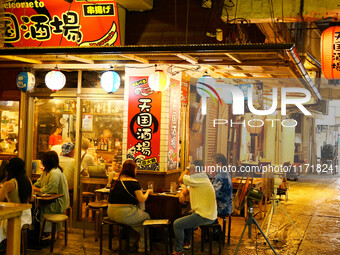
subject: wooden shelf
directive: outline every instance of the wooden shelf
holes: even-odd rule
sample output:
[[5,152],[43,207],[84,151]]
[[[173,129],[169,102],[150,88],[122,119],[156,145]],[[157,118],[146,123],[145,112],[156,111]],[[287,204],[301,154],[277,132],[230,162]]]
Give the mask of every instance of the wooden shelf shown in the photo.
[[82,111],[82,115],[95,115],[110,116],[122,116],[122,113],[93,113],[87,112],[89,113],[83,113]]

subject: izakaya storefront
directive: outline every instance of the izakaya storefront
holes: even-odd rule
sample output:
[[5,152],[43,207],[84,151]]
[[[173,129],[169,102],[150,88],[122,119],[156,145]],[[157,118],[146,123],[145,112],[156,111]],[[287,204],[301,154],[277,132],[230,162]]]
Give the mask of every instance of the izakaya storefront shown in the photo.
[[[58,143],[69,141],[75,144],[75,167],[73,200],[74,220],[82,220],[83,193],[86,186],[105,186],[108,182],[107,173],[119,171],[121,163],[128,157],[136,161],[139,169],[138,178],[143,188],[147,188],[148,181],[153,180],[156,190],[168,190],[171,181],[177,181],[180,172],[188,165],[189,155],[209,161],[214,153],[221,152],[235,164],[239,159],[248,160],[248,147],[263,157],[273,156],[273,161],[282,162],[276,150],[280,150],[273,139],[264,139],[264,130],[253,141],[247,130],[239,126],[235,132],[225,125],[213,130],[199,113],[203,99],[198,95],[193,94],[189,100],[190,87],[196,88],[197,79],[208,73],[217,80],[228,77],[235,79],[231,84],[247,88],[255,85],[260,95],[270,96],[271,88],[255,81],[242,84],[241,78],[247,78],[245,74],[260,73],[260,78],[269,78],[274,72],[277,77],[290,77],[291,71],[285,61],[290,61],[298,73],[297,62],[287,52],[292,51],[292,44],[263,45],[225,45],[121,46],[119,27],[116,15],[119,12],[114,4],[102,2],[97,5],[75,2],[71,13],[66,14],[68,5],[65,1],[59,1],[65,9],[52,13],[50,3],[45,3],[44,7],[27,7],[25,12],[16,6],[7,6],[6,10],[13,8],[8,17],[13,27],[13,32],[6,42],[7,47],[0,50],[0,55],[10,55],[30,63],[22,66],[35,75],[36,85],[30,92],[22,92],[21,106],[22,138],[19,142],[22,148],[19,155],[25,158],[28,172],[36,179],[41,169],[41,156],[56,144],[50,142],[52,134],[60,138]],[[104,166],[104,172],[100,172],[101,167],[85,178],[80,175],[82,158],[81,147],[84,138],[88,141],[87,153],[93,155],[98,166]],[[66,81],[65,86],[56,92],[46,87],[46,75],[52,70]],[[228,113],[231,109],[230,105],[216,106],[213,96],[207,100],[211,107],[206,118],[219,117],[219,111]],[[113,78],[108,87],[102,84],[102,77],[105,72],[110,72]],[[317,98],[310,83],[304,80],[296,86],[307,88],[313,92],[313,97]],[[226,54],[236,54],[240,61],[252,63],[242,66]],[[82,21],[87,21],[96,28],[86,32],[83,28]],[[160,82],[164,77],[169,87],[161,87]],[[195,109],[189,113],[188,101],[193,103]],[[230,145],[239,144],[238,147],[222,147],[226,144]],[[193,131],[191,139],[189,145],[189,128]],[[44,8],[50,10],[50,15],[45,15]],[[223,135],[223,139],[216,140],[217,134]],[[60,33],[59,25],[63,25],[64,32]],[[101,27],[101,22],[106,25],[102,30],[96,29]],[[289,148],[294,147],[294,141],[290,141]],[[208,135],[203,134],[201,130],[208,131]],[[280,127],[270,130],[275,133]],[[203,142],[207,144],[206,148],[201,147]],[[224,118],[228,119],[232,116],[227,114]],[[28,49],[21,46],[33,46]],[[270,138],[273,134],[266,133]],[[152,84],[153,79],[158,82]]]

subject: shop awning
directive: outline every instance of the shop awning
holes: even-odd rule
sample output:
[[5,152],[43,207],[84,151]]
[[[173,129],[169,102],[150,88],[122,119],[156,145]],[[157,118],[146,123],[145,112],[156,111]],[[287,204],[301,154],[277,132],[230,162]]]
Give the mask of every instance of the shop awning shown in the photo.
[[[310,90],[316,101],[321,99],[320,94],[306,71],[294,49],[294,44],[284,43],[286,44],[218,44],[196,45],[149,45],[127,46],[99,47],[69,47],[19,48],[4,48],[0,49],[0,68],[12,68],[16,67],[39,69],[53,69],[57,65],[60,70],[103,70],[113,67],[118,69],[130,64],[166,64],[172,66],[201,66],[217,77],[240,78],[302,78],[300,83],[304,87]],[[188,71],[190,75],[189,67]]]

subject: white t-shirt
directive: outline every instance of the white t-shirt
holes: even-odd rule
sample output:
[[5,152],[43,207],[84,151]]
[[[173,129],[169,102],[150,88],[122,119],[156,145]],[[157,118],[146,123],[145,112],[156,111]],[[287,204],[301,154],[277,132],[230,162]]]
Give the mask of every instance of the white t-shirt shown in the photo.
[[55,151],[56,152],[59,157],[62,151],[61,146],[63,145],[60,144],[58,145],[53,145],[50,150],[51,151]]
[[69,157],[63,156],[59,156],[59,164],[62,169],[67,181],[69,190],[73,189],[74,185],[75,164],[75,159]]
[[81,154],[81,160],[82,158],[81,166],[82,170],[81,168],[82,172],[83,170],[87,170],[88,166],[92,166],[95,165],[94,157],[91,155],[87,153],[86,153],[84,157],[84,155],[85,151],[82,151]]
[[196,213],[202,217],[207,219],[214,220],[217,218],[217,206],[215,192],[213,187],[208,177],[205,173],[197,173],[192,175],[184,175],[183,179],[183,183],[189,187],[190,201],[191,209]]

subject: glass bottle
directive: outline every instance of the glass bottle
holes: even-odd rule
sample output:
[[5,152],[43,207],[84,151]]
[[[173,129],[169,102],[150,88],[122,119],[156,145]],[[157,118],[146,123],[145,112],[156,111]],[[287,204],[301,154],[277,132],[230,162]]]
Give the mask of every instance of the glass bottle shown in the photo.
[[108,138],[108,150],[111,151],[112,151],[112,143],[111,138]]
[[86,111],[85,100],[82,105],[82,112],[85,113]]
[[108,151],[108,143],[106,138],[104,141],[104,151]]

